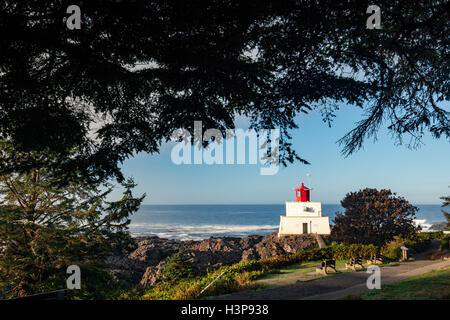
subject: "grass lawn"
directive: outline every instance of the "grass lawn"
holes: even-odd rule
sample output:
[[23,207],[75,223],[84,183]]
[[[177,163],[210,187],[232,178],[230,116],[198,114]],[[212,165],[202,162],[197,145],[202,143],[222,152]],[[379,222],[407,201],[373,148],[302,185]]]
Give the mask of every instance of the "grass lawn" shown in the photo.
[[450,299],[450,267],[445,267],[445,268],[434,270],[419,276],[413,277],[390,284],[384,286],[379,290],[371,290],[362,294],[354,295],[344,298],[346,300],[444,300]]
[[295,264],[279,269],[272,270],[271,273],[261,278],[261,280],[264,279],[272,279],[281,277],[294,273],[306,273],[310,272],[315,271],[315,266],[320,265],[321,261],[308,261],[310,262],[299,263]]

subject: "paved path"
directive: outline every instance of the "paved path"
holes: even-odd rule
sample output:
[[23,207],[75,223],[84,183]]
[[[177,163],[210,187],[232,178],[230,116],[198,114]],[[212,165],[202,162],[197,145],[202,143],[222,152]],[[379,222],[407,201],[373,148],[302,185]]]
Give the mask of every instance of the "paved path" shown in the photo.
[[[313,280],[281,285],[276,287],[254,291],[239,292],[221,296],[214,298],[216,299],[247,300],[258,299],[267,300],[299,300],[303,299],[326,300],[343,298],[349,295],[362,293],[367,290],[366,284],[367,278],[371,275],[363,271],[342,273]],[[432,260],[425,259],[425,253],[415,257],[415,261],[408,261],[381,267],[381,285],[387,284],[414,276],[442,267],[450,266],[450,261]]]

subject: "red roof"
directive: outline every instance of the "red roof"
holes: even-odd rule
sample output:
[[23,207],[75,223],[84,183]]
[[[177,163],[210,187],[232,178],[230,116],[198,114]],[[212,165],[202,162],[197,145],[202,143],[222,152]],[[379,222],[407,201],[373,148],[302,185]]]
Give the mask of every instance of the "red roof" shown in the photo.
[[295,190],[310,190],[310,188],[304,186],[304,183],[302,182],[300,187]]

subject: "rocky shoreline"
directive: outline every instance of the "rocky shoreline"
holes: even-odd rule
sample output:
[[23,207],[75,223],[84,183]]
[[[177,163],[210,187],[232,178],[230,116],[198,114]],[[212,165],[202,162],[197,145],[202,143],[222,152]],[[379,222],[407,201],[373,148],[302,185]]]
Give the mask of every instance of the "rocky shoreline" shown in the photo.
[[439,222],[434,224],[428,229],[431,231],[439,231],[444,230],[447,226],[447,222]]
[[160,268],[166,263],[167,258],[178,252],[183,256],[191,259],[193,267],[198,274],[204,274],[208,269],[217,268],[221,266],[234,264],[244,260],[261,259],[291,253],[317,246],[316,238],[312,235],[285,236],[278,238],[277,231],[265,236],[254,235],[243,238],[229,237],[211,238],[199,241],[188,240],[186,241],[165,239],[154,236],[135,238],[137,247],[129,255],[117,255],[109,257],[106,262],[107,269],[117,282],[127,287],[151,287],[161,280]]

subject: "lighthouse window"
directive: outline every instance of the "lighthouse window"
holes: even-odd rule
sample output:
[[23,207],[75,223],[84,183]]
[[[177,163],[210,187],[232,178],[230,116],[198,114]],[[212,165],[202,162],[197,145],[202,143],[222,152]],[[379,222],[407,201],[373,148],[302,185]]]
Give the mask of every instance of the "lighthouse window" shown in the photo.
[[299,191],[297,191],[297,195],[298,197],[301,196],[301,192]]

